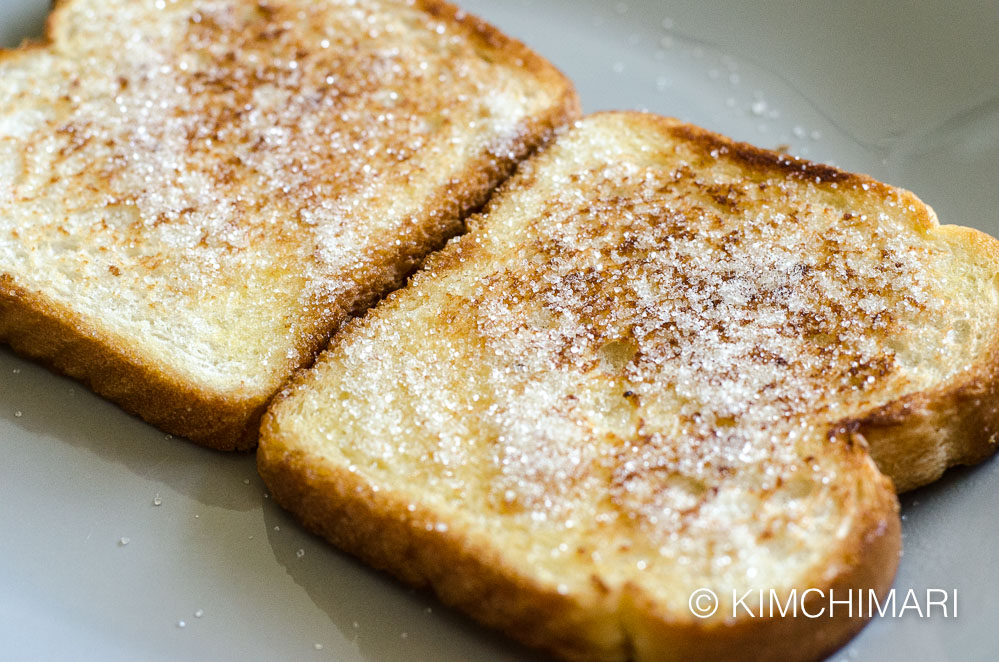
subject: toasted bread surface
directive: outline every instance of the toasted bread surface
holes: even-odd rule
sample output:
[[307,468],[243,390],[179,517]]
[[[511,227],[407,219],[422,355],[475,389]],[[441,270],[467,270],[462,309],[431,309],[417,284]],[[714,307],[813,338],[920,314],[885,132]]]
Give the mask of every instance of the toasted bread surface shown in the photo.
[[564,77],[526,47],[446,3],[434,1],[185,0],[168,3],[65,0],[50,15],[46,43],[0,53],[0,340],[73,376],[162,428],[217,448],[247,448],[255,444],[258,419],[271,395],[295,368],[309,363],[335,327],[400,283],[427,253],[461,229],[461,222],[523,158],[579,112],[575,92]]
[[[932,211],[911,194],[865,177],[753,148],[674,120],[633,112],[588,117],[518,171],[469,224],[470,231],[430,258],[408,285],[347,326],[315,365],[291,381],[264,417],[257,463],[275,498],[307,526],[347,550],[526,642],[573,660],[815,659],[832,651],[863,625],[865,618],[755,618],[737,610],[734,596],[772,590],[782,598],[807,590],[884,594],[892,582],[901,544],[895,490],[934,479],[949,463],[976,460],[991,450],[994,410],[997,285],[996,241],[970,230],[938,225]],[[688,603],[699,588],[715,590],[720,605],[713,617],[696,618]]]

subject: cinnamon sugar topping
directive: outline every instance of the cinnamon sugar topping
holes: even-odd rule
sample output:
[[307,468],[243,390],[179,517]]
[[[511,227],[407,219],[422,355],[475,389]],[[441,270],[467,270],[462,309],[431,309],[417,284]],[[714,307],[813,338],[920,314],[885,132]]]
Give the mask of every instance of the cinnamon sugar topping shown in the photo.
[[682,577],[684,564],[730,562],[733,573],[749,567],[774,530],[792,527],[779,544],[806,545],[793,526],[808,508],[822,525],[837,526],[837,517],[816,514],[841,502],[830,495],[853,488],[836,480],[853,448],[850,437],[826,437],[832,424],[944,379],[970,361],[980,348],[964,331],[976,313],[942,297],[960,270],[948,245],[927,235],[925,219],[893,189],[829,169],[788,161],[747,164],[726,145],[642,135],[605,117],[585,121],[548,154],[529,165],[464,238],[454,242],[390,303],[355,326],[321,371],[333,386],[321,426],[352,462],[373,472],[397,470],[472,513],[487,511],[521,523],[534,539],[551,542],[551,559],[561,554],[555,541],[591,540],[581,531],[616,527],[596,537],[598,551],[621,539],[617,553],[668,555],[677,563],[662,571]]
[[478,186],[485,189],[525,147],[519,143],[524,120],[552,104],[529,77],[495,59],[478,27],[406,2],[185,0],[159,3],[157,12],[132,2],[77,2],[59,10],[55,43],[49,50],[29,51],[0,63],[5,91],[0,116],[0,265],[27,277],[24,286],[55,293],[56,299],[108,322],[110,329],[147,337],[172,364],[188,363],[193,371],[213,371],[217,380],[257,374],[262,361],[271,382],[291,365],[351,308],[363,305],[438,241],[458,228],[452,200],[434,201],[442,186],[462,181],[475,158],[491,157]]

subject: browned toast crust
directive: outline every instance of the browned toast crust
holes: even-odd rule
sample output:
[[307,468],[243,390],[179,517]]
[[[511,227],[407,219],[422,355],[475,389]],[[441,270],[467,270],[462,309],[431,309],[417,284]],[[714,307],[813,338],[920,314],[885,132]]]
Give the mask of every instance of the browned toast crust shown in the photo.
[[581,604],[571,598],[554,594],[510,565],[489,541],[477,540],[452,526],[444,533],[434,528],[437,518],[432,511],[418,504],[412,509],[404,497],[381,490],[372,491],[368,482],[339,467],[317,466],[300,454],[283,447],[278,433],[258,449],[258,468],[275,501],[292,512],[308,530],[322,536],[339,548],[417,588],[431,588],[444,603],[468,613],[483,624],[502,630],[520,642],[547,650],[567,659],[619,660],[624,644],[617,626],[613,605]]
[[856,431],[866,442],[880,470],[892,478],[896,490],[900,493],[935,482],[949,467],[978,464],[993,455],[999,443],[999,337],[991,343],[984,359],[939,388],[901,398],[863,416],[842,423],[843,428]]
[[263,398],[233,399],[197,390],[127,346],[105,338],[69,311],[52,305],[14,285],[6,273],[0,276],[0,338],[15,351],[40,362],[51,369],[81,381],[93,390],[165,431],[186,437],[203,445],[221,450],[244,450],[255,446],[259,420],[268,401]]
[[[670,614],[659,614],[637,586],[626,588],[620,602],[588,603],[550,591],[507,562],[497,548],[452,526],[443,532],[435,528],[436,513],[384,489],[373,491],[367,482],[343,467],[320,465],[296,450],[289,450],[272,415],[264,416],[263,433],[268,442],[258,449],[258,469],[276,503],[289,510],[310,531],[327,539],[339,548],[417,588],[429,588],[447,604],[525,644],[548,651],[562,659],[585,661],[630,660],[695,661],[819,660],[836,650],[865,624],[871,614],[864,611],[864,618],[852,618],[842,609],[832,618],[741,619],[729,625],[687,619],[679,623]],[[883,597],[893,582],[901,551],[901,530],[897,504],[890,487],[860,451],[848,459],[843,472],[869,482],[869,492],[877,495],[862,517],[830,554],[830,568],[838,568],[833,577],[815,577],[809,587],[843,597],[850,589]],[[278,398],[294,391],[296,380]]]
[[804,607],[812,614],[828,608],[828,597],[833,594],[837,600],[852,596],[854,609],[860,608],[860,618],[852,616],[846,607],[837,607],[832,617],[744,618],[731,623],[713,623],[707,628],[697,621],[680,624],[664,616],[660,618],[649,617],[654,613],[639,591],[627,598],[624,618],[632,641],[633,658],[638,660],[699,661],[737,660],[741,662],[764,662],[770,660],[821,660],[832,654],[863,628],[872,615],[867,596],[873,593],[881,600],[891,588],[900,559],[902,544],[898,502],[891,494],[891,485],[870,466],[869,460],[860,453],[847,460],[845,473],[857,476],[857,480],[867,480],[875,498],[862,517],[831,553],[829,567],[837,570],[831,577],[815,577],[805,585],[821,590],[822,599],[803,601]]

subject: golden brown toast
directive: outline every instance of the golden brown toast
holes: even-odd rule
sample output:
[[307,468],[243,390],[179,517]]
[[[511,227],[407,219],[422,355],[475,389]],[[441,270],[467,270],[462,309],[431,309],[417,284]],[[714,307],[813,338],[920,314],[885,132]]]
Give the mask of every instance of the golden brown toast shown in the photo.
[[[470,225],[470,231],[430,258],[411,283],[341,330],[334,344],[278,396],[263,421],[257,464],[274,497],[315,533],[410,584],[430,587],[445,601],[529,644],[572,660],[809,660],[828,654],[857,632],[892,582],[900,548],[900,521],[892,483],[905,488],[935,478],[949,463],[976,460],[993,449],[998,267],[996,241],[970,229],[942,226],[915,196],[865,177],[754,148],[676,121],[635,112],[591,115],[521,167]],[[855,590],[852,614],[841,604],[823,617],[759,617],[773,591],[782,606],[793,594],[810,614]],[[710,589],[718,598],[716,613],[693,614],[699,589]]]
[[69,0],[59,3],[49,19],[46,43],[0,53],[0,341],[78,379],[159,427],[217,448],[249,448],[255,443],[260,414],[273,393],[295,368],[309,363],[334,329],[402,281],[427,253],[443,244],[520,160],[579,112],[573,86],[541,57],[482,22],[438,0],[348,2],[341,0],[185,0],[166,2]]

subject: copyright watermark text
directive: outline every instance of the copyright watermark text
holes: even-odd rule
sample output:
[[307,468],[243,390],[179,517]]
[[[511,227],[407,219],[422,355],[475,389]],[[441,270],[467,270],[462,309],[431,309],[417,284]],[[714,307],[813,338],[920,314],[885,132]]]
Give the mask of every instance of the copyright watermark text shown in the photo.
[[923,591],[892,589],[880,599],[875,589],[824,589],[810,588],[802,590],[779,591],[775,589],[755,589],[742,592],[734,589],[721,600],[716,592],[708,588],[699,588],[690,594],[688,605],[691,613],[698,618],[710,618],[724,605],[725,616],[748,618],[767,618],[790,617],[820,618],[837,616],[898,618],[902,616],[958,618],[958,589],[927,588]]

